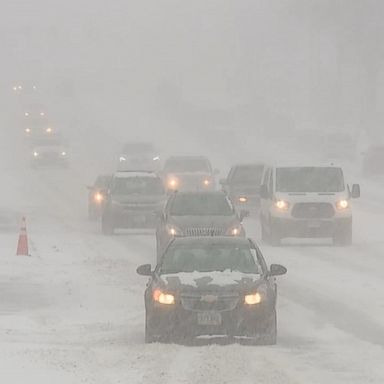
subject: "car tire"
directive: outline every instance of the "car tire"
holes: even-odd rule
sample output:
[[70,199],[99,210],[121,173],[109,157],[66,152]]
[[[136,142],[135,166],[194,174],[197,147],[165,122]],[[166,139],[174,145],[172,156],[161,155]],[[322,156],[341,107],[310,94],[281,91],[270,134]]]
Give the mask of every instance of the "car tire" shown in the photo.
[[258,342],[262,345],[275,345],[277,341],[277,317],[276,310],[274,310],[264,334],[262,334]]
[[352,223],[350,223],[346,225],[337,230],[336,231],[333,236],[333,244],[336,246],[350,246],[352,243]]
[[114,230],[115,230],[113,219],[110,217],[103,216],[101,225],[102,227],[102,233],[105,235],[109,235],[109,236],[114,234]]

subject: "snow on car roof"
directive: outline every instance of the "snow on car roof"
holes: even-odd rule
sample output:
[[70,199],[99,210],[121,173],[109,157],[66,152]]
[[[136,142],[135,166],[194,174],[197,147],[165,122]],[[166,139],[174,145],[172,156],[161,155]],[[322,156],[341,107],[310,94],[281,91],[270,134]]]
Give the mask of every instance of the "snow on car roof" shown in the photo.
[[118,178],[122,178],[139,177],[148,177],[155,178],[159,177],[153,172],[149,171],[117,171],[114,176]]

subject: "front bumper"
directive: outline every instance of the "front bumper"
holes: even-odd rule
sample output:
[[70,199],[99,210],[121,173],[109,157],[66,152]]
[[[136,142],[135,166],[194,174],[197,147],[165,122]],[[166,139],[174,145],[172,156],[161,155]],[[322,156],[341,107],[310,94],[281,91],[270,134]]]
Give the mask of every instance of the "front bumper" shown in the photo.
[[203,336],[249,337],[254,338],[263,335],[268,332],[274,313],[274,307],[268,303],[264,303],[251,307],[247,307],[239,305],[234,310],[222,311],[218,312],[221,320],[220,324],[212,325],[202,325],[199,318],[204,311],[193,311],[184,309],[181,305],[171,308],[159,305],[154,305],[151,309],[147,309],[148,324],[151,329],[152,334],[159,339],[185,340]]
[[352,225],[352,217],[341,217],[343,218],[321,219],[304,219],[282,218],[272,218],[271,223],[274,231],[278,233],[281,238],[287,237],[310,238],[319,238],[332,237],[335,233],[341,229],[348,227]]

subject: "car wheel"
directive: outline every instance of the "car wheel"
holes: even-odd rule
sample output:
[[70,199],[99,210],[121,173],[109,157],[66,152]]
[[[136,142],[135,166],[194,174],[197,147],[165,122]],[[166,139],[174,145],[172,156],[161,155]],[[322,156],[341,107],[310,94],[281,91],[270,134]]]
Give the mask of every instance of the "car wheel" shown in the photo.
[[271,222],[270,221],[269,228],[269,239],[268,237],[269,243],[273,246],[280,246],[281,244],[281,237],[279,229]]
[[102,233],[105,235],[113,235],[114,233],[114,225],[113,220],[112,218],[104,217],[102,219]]
[[275,345],[277,341],[277,317],[276,310],[274,310],[264,334],[262,334],[259,340],[259,343],[263,345]]
[[348,224],[336,231],[333,236],[333,244],[337,246],[348,246],[352,244],[352,224]]

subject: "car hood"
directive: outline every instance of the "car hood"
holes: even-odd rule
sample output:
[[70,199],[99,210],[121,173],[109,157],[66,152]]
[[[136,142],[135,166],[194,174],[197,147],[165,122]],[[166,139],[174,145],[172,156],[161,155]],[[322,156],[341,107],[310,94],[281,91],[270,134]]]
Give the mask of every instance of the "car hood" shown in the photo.
[[227,228],[236,225],[240,225],[240,222],[234,214],[230,216],[171,216],[169,222],[173,225],[181,229],[188,227],[196,227],[205,228],[216,227]]
[[164,202],[166,198],[164,195],[148,195],[136,194],[132,194],[130,195],[113,195],[112,200],[117,203],[122,204],[158,204]]
[[212,272],[195,272],[189,273],[165,274],[160,276],[160,285],[165,289],[172,291],[196,292],[205,291],[213,291],[218,290],[222,291],[229,290],[248,291],[255,288],[261,284],[263,280],[261,275],[257,274],[251,274],[228,270],[222,272],[218,271]]

